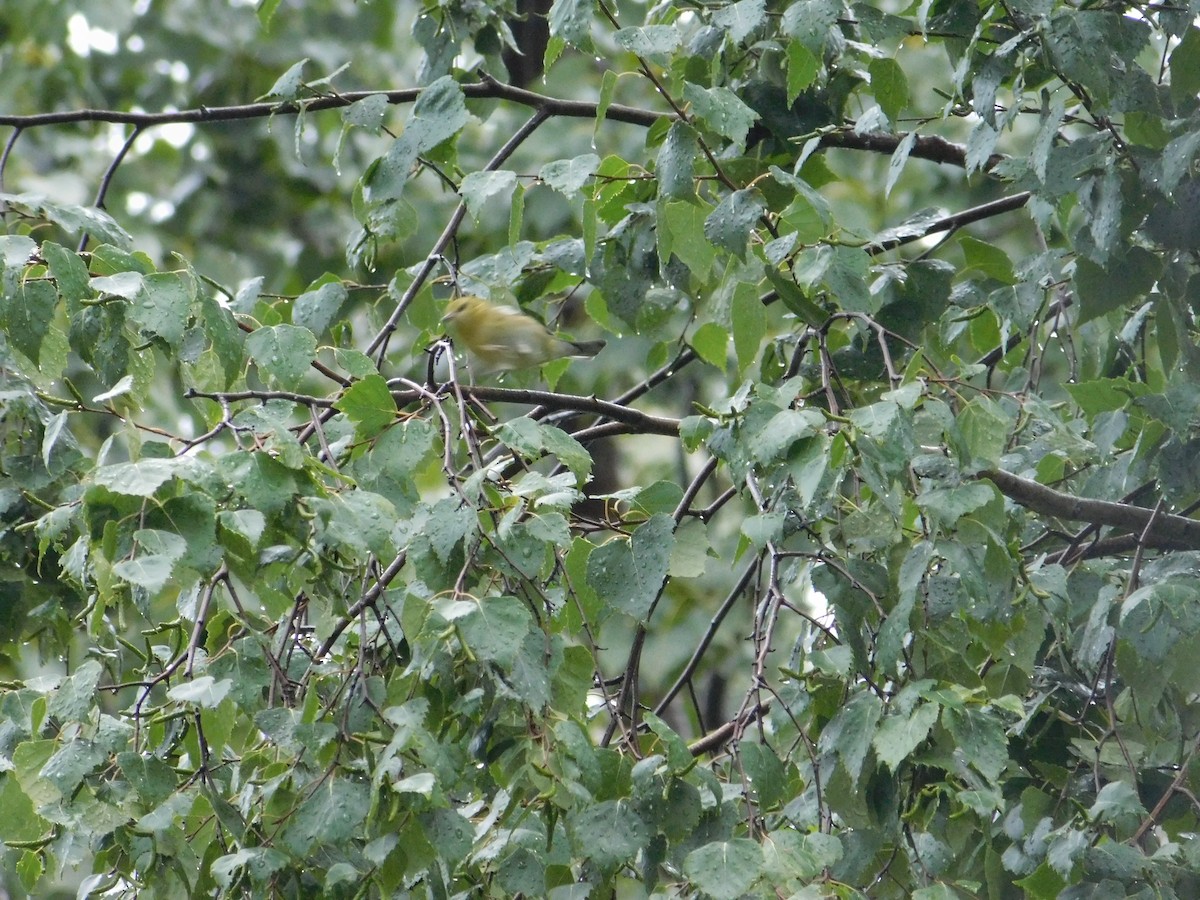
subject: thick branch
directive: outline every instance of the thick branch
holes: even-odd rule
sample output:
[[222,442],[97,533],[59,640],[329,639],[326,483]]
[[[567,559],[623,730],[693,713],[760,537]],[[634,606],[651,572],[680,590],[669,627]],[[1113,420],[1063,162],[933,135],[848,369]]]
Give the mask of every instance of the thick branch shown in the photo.
[[[841,129],[821,136],[821,146],[834,147],[892,154],[898,147],[907,134],[872,133],[860,134],[851,129]],[[918,135],[910,155],[916,157],[940,163],[966,168],[966,147],[935,135]],[[1006,158],[1001,154],[993,154],[982,167],[984,171],[989,171]]]
[[1153,509],[1128,504],[1082,498],[1067,494],[1001,470],[990,470],[980,473],[980,477],[992,481],[1005,496],[1022,506],[1041,514],[1069,520],[1089,522],[1098,525],[1111,526],[1134,532],[1146,532],[1144,546],[1160,549],[1200,549],[1200,521],[1176,515],[1160,513],[1156,516]]

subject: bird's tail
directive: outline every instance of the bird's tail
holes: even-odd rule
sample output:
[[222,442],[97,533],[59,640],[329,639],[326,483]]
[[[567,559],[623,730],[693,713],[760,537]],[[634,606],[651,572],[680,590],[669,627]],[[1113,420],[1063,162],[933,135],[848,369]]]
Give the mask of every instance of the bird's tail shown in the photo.
[[586,357],[594,357],[606,346],[606,342],[603,340],[577,342],[573,341],[567,342],[574,351],[574,355]]

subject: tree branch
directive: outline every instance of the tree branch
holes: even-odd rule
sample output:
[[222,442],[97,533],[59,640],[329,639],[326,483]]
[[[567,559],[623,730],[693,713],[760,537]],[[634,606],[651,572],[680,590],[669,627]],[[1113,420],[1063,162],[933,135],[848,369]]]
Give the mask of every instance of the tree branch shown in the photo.
[[[383,96],[393,105],[416,102],[422,88],[408,88],[397,90],[367,90],[328,94],[292,101],[263,102],[221,107],[206,107],[154,113],[97,109],[69,110],[28,115],[0,114],[0,126],[10,126],[20,130],[44,126],[85,123],[113,123],[131,125],[140,130],[166,124],[185,123],[212,123],[263,118],[344,108],[368,97]],[[546,115],[570,118],[595,118],[601,106],[597,102],[556,98],[503,83],[482,75],[479,81],[460,85],[463,94],[469,99],[501,99],[542,110]],[[891,154],[907,134],[857,133],[852,123],[819,135],[820,146]],[[909,157],[965,168],[966,147],[937,136],[918,136]],[[665,112],[613,103],[604,108],[604,119],[648,128],[661,118],[679,118],[675,112]],[[1003,158],[995,153],[983,167],[987,172]]]
[[688,745],[688,750],[694,758],[718,750],[734,737],[737,732],[766,713],[770,705],[770,700],[759,703],[734,720],[729,721]]
[[1200,549],[1200,521],[1172,514],[1157,514],[1154,509],[1108,501],[1087,499],[1060,492],[1031,480],[1000,470],[987,470],[978,476],[992,481],[1002,494],[1022,506],[1043,515],[1116,527],[1135,532],[1145,532],[1143,546],[1158,549]]
[[893,229],[889,229],[894,235],[865,246],[866,252],[871,255],[877,255],[905,244],[911,243],[937,233],[955,230],[966,225],[1021,208],[1032,198],[1032,192],[1024,191],[945,216],[923,225],[909,228],[902,224]]
[[[679,420],[649,414],[597,398],[535,390],[461,385],[463,398],[483,401],[512,403],[523,405],[539,405],[547,408],[597,414],[633,427],[637,432],[673,436],[679,435]],[[399,405],[407,405],[425,398],[425,394],[415,391],[393,391],[393,397]]]

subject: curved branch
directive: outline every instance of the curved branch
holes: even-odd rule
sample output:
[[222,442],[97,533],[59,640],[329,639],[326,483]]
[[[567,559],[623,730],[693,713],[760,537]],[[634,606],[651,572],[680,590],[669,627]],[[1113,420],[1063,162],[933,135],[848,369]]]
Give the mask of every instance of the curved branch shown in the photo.
[[2,153],[0,153],[0,191],[4,191],[4,179],[8,160],[15,145],[24,131],[19,127],[15,129],[6,142]]
[[1155,509],[1107,501],[1082,498],[1054,490],[1039,483],[1001,470],[990,470],[979,473],[979,477],[992,481],[1001,493],[1018,504],[1035,512],[1060,518],[1116,527],[1135,532],[1144,533],[1143,546],[1158,549],[1200,549],[1200,521],[1172,514],[1157,514]]
[[[101,180],[93,205],[98,209],[106,209],[105,202],[108,190],[117,170],[123,161],[136,140],[143,130],[141,126],[135,126],[107,168]],[[77,249],[77,253],[83,253],[86,249],[91,235],[85,231],[82,235]]]
[[660,698],[654,709],[655,714],[661,716],[666,708],[690,680],[698,668],[704,654],[714,639],[722,623],[753,579],[757,571],[759,561],[756,557],[748,564],[720,607],[710,620],[708,627],[688,662],[677,677],[675,682],[662,698]]

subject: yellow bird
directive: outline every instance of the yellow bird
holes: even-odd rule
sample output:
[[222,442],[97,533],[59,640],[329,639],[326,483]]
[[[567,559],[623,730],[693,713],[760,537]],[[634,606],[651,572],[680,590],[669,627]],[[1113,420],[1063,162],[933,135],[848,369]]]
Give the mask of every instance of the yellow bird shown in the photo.
[[453,299],[447,306],[443,319],[456,339],[491,372],[534,366],[562,357],[593,357],[606,345],[604,341],[575,342],[564,339],[549,331],[542,323],[514,307],[493,305],[479,296],[467,295]]

